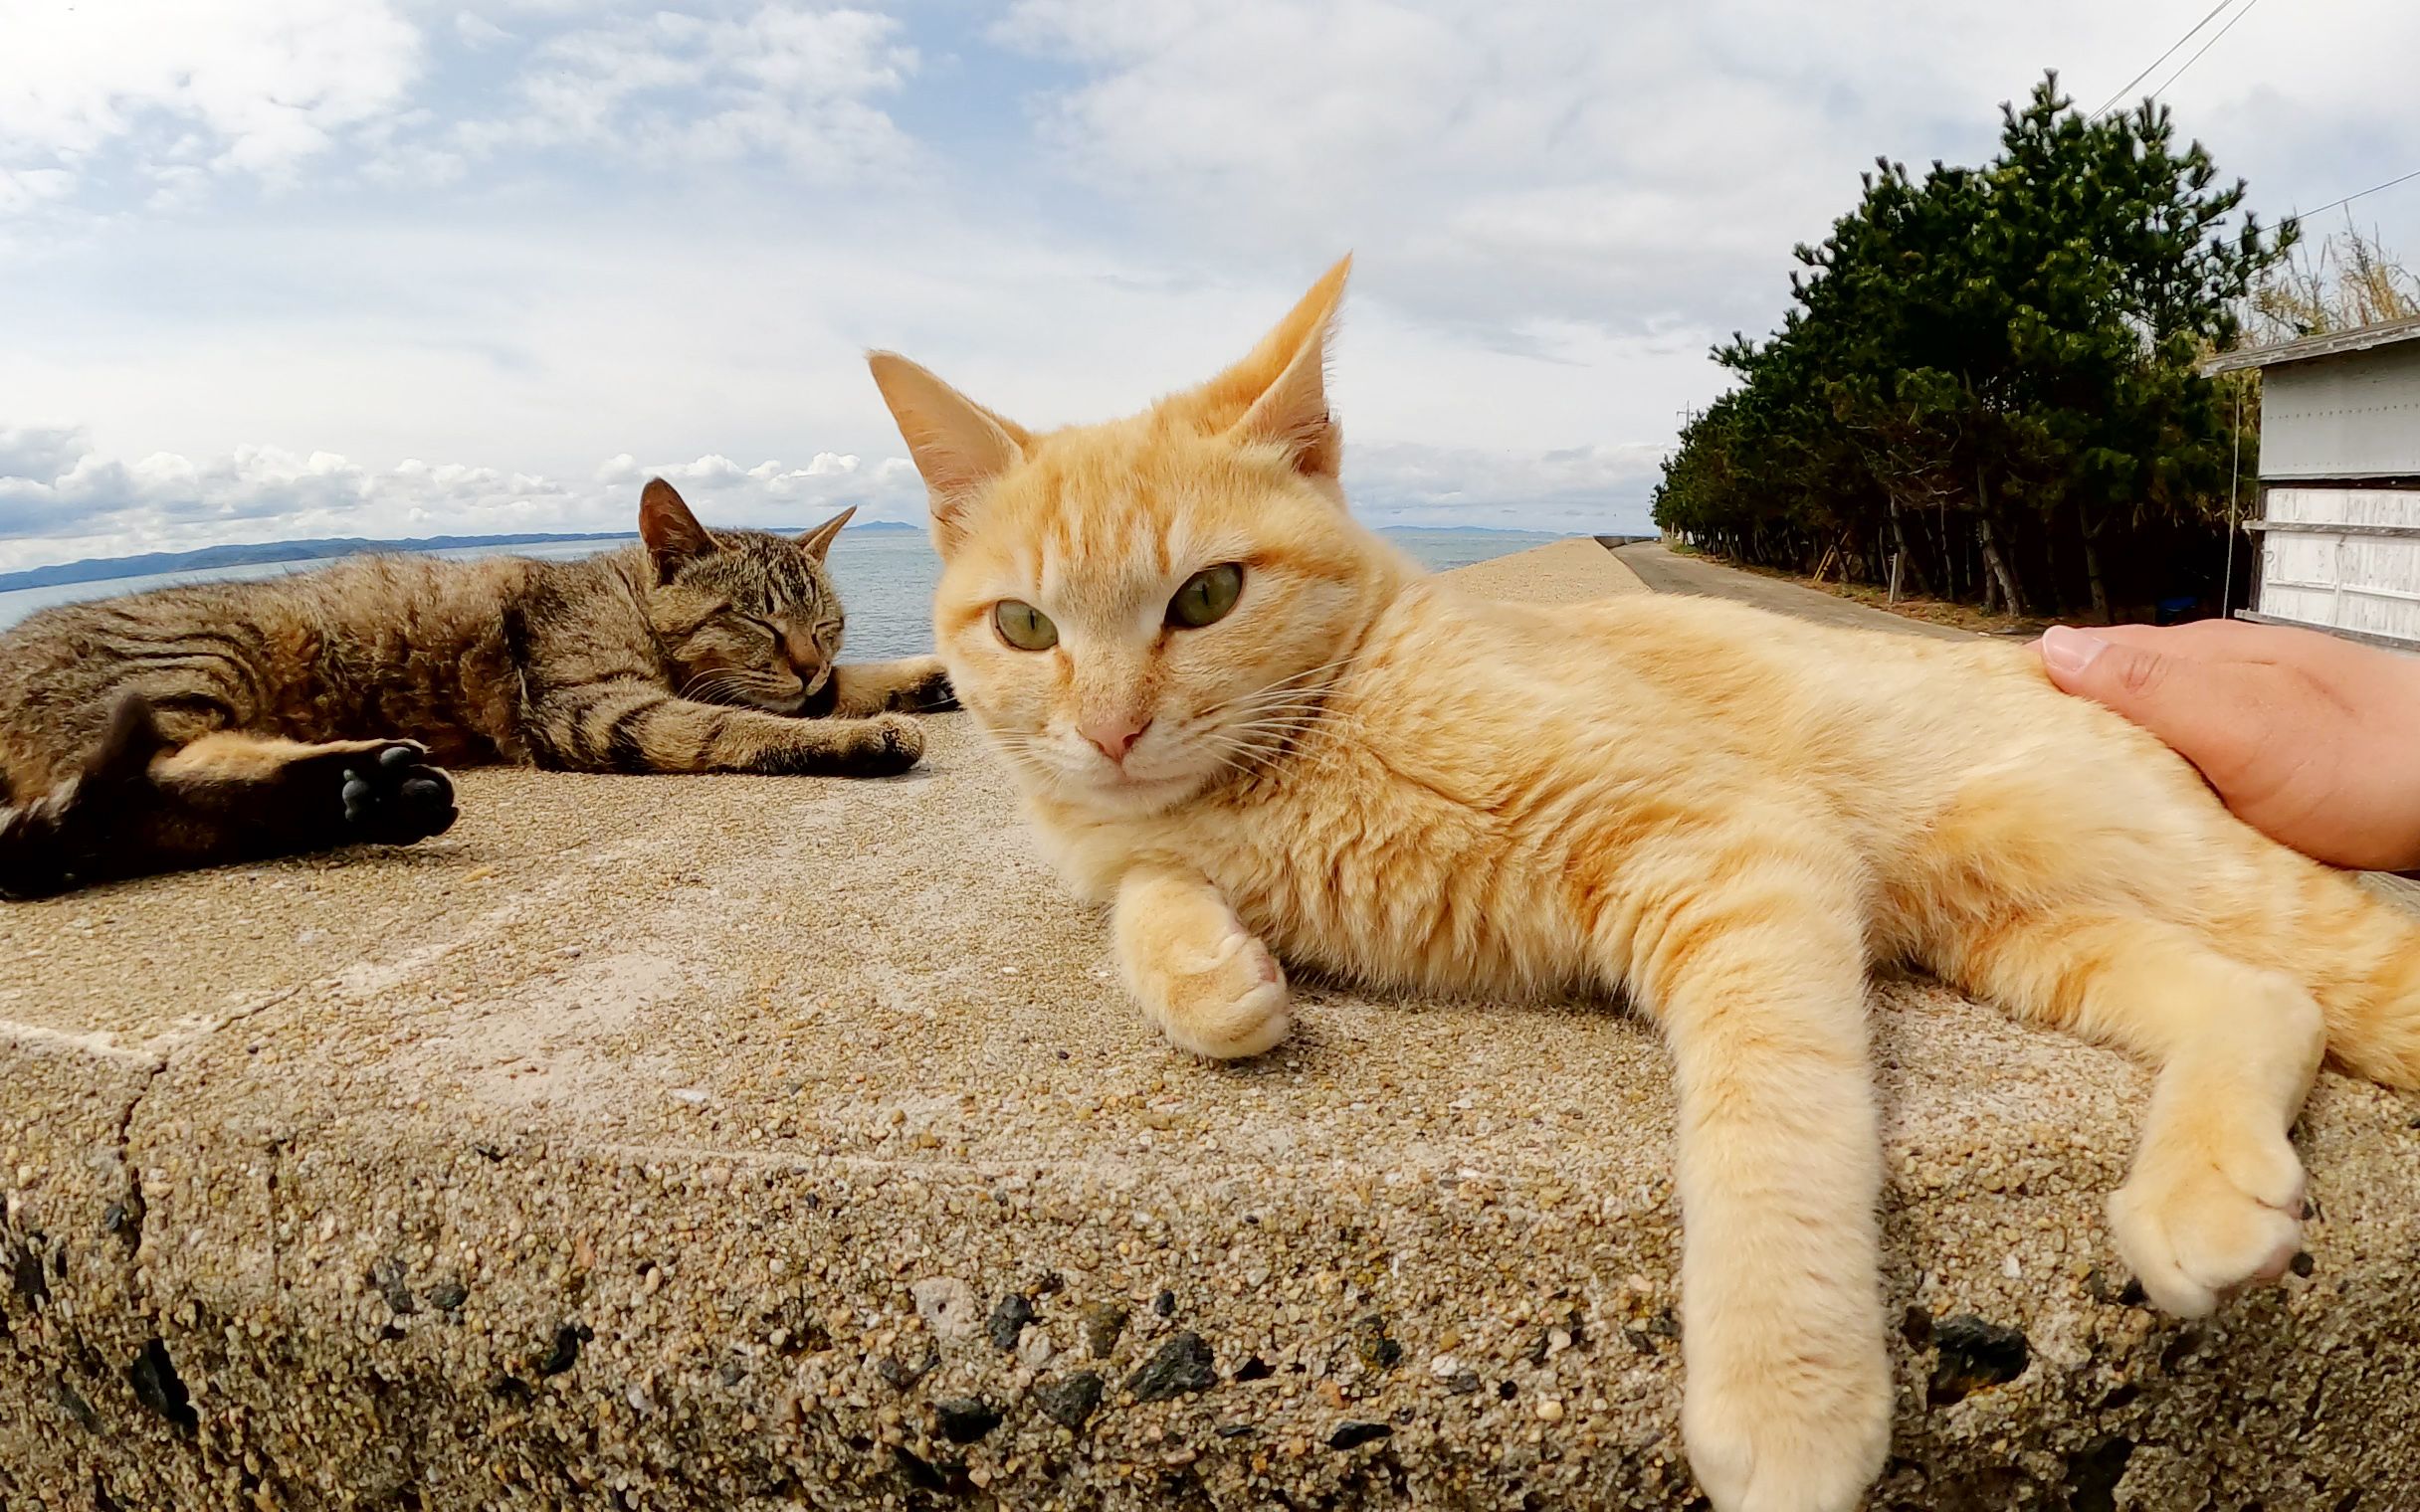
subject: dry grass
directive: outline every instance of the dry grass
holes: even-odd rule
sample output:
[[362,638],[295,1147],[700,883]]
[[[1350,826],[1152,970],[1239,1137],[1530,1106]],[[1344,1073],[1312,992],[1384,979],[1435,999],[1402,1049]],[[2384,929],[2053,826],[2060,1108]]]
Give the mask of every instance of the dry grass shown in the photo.
[[2246,324],[2256,344],[2267,344],[2420,315],[2420,280],[2372,234],[2365,236],[2348,221],[2344,230],[2297,250],[2252,295]]

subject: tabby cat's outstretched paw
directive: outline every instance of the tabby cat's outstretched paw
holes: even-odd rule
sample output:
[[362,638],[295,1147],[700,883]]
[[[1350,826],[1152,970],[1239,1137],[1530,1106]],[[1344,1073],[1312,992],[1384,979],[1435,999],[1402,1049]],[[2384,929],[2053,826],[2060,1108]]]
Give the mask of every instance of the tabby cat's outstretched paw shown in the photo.
[[923,754],[923,731],[914,718],[889,711],[869,717],[800,721],[795,729],[784,731],[780,741],[754,758],[745,769],[759,774],[865,778],[898,775],[913,767]]
[[414,742],[392,742],[376,748],[343,756],[341,762],[323,761],[314,776],[323,782],[332,767],[339,833],[331,837],[331,844],[364,843],[404,846],[445,832],[458,818],[452,783],[444,770],[428,763],[426,750]]
[[905,690],[899,706],[918,713],[953,711],[961,709],[947,672],[936,665]]
[[864,728],[850,746],[848,770],[852,775],[869,776],[897,775],[913,767],[922,756],[924,745],[922,728],[913,718],[898,713],[884,713],[864,721]]

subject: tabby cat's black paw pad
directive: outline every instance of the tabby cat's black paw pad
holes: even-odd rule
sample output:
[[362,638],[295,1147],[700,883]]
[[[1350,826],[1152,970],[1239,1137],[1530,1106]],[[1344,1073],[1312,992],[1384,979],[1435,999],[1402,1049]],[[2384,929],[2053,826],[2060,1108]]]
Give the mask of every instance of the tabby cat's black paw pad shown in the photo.
[[908,706],[913,711],[921,713],[955,711],[963,707],[955,696],[953,685],[945,671],[935,671],[911,688]]
[[413,743],[393,743],[342,768],[339,794],[343,825],[350,839],[377,844],[406,845],[445,832],[457,819],[453,785],[444,770],[427,763],[425,750]]

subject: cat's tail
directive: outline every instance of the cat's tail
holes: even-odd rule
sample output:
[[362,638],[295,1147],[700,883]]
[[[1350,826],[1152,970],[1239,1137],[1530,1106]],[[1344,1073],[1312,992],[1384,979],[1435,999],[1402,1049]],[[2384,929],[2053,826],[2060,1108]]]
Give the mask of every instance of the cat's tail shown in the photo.
[[2378,897],[2344,875],[2311,865],[2300,868],[2295,894],[2273,923],[2289,961],[2280,964],[2312,984],[2326,1022],[2329,1060],[2348,1072],[2397,1088],[2420,1087],[2420,916]]
[[131,693],[122,695],[111,710],[108,724],[79,770],[39,796],[8,795],[13,801],[0,808],[0,899],[31,899],[56,895],[94,879],[95,866],[104,862],[110,817],[130,788],[146,784],[150,762],[166,745],[147,700]]

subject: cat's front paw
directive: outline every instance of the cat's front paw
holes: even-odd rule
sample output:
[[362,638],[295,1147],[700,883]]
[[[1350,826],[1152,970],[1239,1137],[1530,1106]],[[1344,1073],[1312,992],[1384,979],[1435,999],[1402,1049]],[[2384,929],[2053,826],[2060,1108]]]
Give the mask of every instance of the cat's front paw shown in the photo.
[[1263,943],[1239,926],[1207,947],[1175,950],[1145,971],[1132,985],[1147,1014],[1173,1043],[1196,1054],[1220,1060],[1258,1055],[1282,1041],[1291,1030],[1287,985],[1282,969]]
[[923,729],[913,718],[898,713],[883,713],[863,721],[863,728],[854,734],[848,749],[847,769],[851,776],[886,776],[900,774],[914,766],[924,752]]
[[[1858,1506],[1888,1455],[1892,1410],[1888,1355],[1879,1332],[1789,1341],[1792,1323],[1779,1322],[1770,1330],[1726,1350],[1719,1338],[1690,1346],[1682,1427],[1692,1468],[1716,1512],[1845,1512]],[[1716,1332],[1759,1329],[1755,1320],[1741,1319]]]
[[2150,1299],[2163,1310],[2187,1319],[2208,1316],[2226,1296],[2252,1283],[2274,1281],[2284,1274],[2299,1249],[2306,1174],[2285,1134],[2252,1128],[2230,1118],[2212,1117],[2151,1128],[2125,1185],[2110,1197],[2109,1214],[2118,1247]]
[[935,659],[930,666],[922,670],[902,689],[895,706],[912,712],[923,713],[955,711],[961,707],[948,674]]

